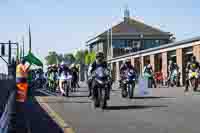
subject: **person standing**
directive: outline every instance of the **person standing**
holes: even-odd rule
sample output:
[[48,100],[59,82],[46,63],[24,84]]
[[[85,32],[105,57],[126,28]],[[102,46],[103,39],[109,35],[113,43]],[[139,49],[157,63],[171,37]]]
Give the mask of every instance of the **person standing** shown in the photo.
[[23,58],[20,63],[20,64],[17,65],[16,70],[16,81],[17,93],[16,100],[19,102],[25,102],[26,98],[27,98],[28,84],[27,77],[28,79],[28,71],[31,65],[27,65],[25,64],[26,62]]
[[17,90],[16,95],[16,129],[19,129],[21,133],[22,132],[26,132],[27,130],[26,125],[27,103],[27,99],[28,83],[27,79],[28,77],[28,72],[31,65],[27,65],[25,64],[26,62],[23,58],[20,63],[20,64],[17,65],[16,70],[16,86]]

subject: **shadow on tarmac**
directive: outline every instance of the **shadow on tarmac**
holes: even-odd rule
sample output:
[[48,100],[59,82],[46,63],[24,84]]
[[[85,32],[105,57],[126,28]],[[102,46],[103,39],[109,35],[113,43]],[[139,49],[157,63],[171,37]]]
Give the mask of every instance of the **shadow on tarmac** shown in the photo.
[[[53,101],[45,101],[45,103],[76,103],[80,104],[81,103],[86,103],[84,104],[88,103],[92,103],[89,101],[71,101],[59,100],[55,100]],[[41,103],[42,103],[42,102],[41,101]]]
[[138,96],[131,98],[133,99],[167,99],[174,98],[176,97],[171,97],[157,96],[148,96],[142,97],[140,96],[136,97]]
[[104,110],[122,110],[137,109],[143,109],[154,108],[158,108],[169,107],[166,105],[130,105],[126,106],[109,106]]
[[88,97],[88,95],[72,95],[68,97],[74,98],[83,97]]
[[[26,107],[26,119],[28,119],[31,133],[63,133],[62,129],[59,126],[46,112],[40,105],[36,100],[34,97],[30,97],[28,101]],[[33,96],[45,96],[47,95],[38,92],[34,92]]]
[[81,90],[79,89],[75,92],[90,92],[87,90]]

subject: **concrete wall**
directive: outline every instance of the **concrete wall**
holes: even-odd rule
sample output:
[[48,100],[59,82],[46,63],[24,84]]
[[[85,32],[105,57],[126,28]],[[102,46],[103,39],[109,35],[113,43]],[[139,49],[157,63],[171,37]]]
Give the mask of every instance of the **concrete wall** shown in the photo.
[[0,80],[0,115],[4,109],[6,102],[7,104],[8,97],[10,93],[14,88],[15,90],[15,81],[11,80]]

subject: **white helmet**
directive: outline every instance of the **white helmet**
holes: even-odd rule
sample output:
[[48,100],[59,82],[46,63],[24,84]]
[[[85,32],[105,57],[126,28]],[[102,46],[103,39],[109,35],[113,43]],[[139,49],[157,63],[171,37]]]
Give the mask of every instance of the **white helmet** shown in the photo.
[[71,64],[71,68],[75,67],[75,64]]
[[62,66],[66,65],[66,62],[62,61],[61,63],[61,67]]

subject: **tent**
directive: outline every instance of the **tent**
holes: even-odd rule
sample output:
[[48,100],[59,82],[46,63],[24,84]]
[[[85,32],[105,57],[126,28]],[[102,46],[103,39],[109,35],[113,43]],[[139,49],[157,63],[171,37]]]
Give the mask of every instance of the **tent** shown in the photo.
[[35,56],[34,57],[33,53],[29,52],[27,56],[24,57],[24,59],[30,63],[40,67],[43,67],[43,63]]

